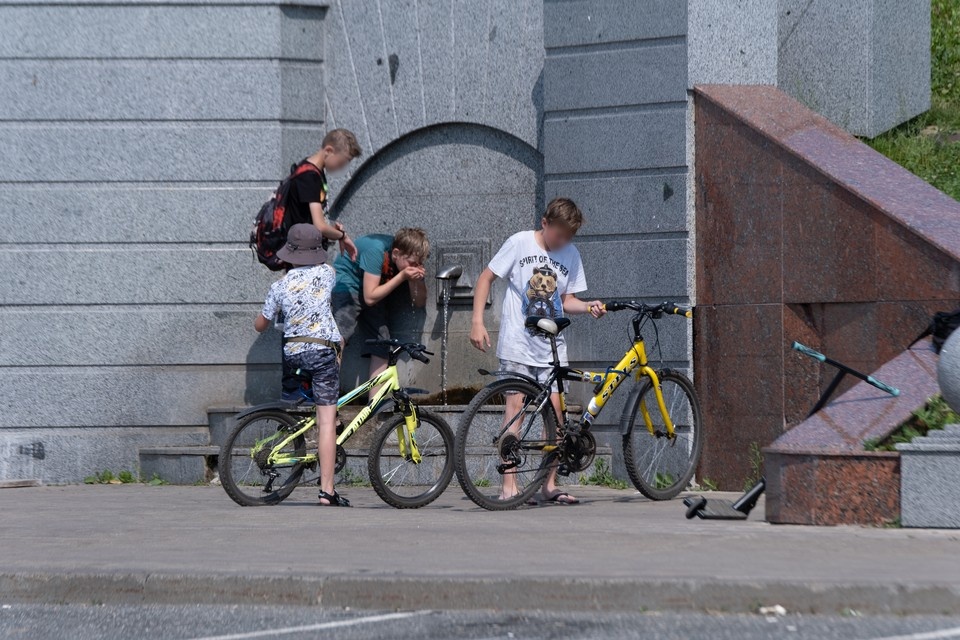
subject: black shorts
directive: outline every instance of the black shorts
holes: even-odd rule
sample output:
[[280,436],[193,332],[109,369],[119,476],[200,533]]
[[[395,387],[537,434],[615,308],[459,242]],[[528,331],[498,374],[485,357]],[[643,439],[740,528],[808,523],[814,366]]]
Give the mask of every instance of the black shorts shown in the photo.
[[403,341],[414,341],[417,324],[417,310],[412,304],[408,285],[405,282],[378,304],[371,306],[365,304],[360,298],[359,294],[344,292],[334,292],[331,301],[335,320],[342,337],[347,344],[353,339],[360,341],[361,354],[365,356],[372,355],[387,359],[389,355],[389,347],[367,345],[365,340],[394,338]]
[[336,353],[332,348],[321,347],[315,348],[311,346],[298,353],[289,356],[285,355],[285,366],[292,372],[299,370],[301,375],[307,375],[311,381],[313,396],[316,406],[327,406],[336,405],[339,398],[340,383],[339,366]]

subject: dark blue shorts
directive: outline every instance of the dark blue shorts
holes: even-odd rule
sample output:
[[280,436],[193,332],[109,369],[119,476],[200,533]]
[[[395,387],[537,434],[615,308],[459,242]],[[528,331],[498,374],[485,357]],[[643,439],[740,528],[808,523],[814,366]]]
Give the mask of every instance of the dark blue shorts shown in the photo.
[[320,347],[318,348],[308,348],[296,354],[285,356],[285,362],[291,372],[299,371],[300,375],[308,377],[311,381],[313,397],[316,405],[321,406],[337,405],[340,384],[339,365],[335,352],[332,348]]

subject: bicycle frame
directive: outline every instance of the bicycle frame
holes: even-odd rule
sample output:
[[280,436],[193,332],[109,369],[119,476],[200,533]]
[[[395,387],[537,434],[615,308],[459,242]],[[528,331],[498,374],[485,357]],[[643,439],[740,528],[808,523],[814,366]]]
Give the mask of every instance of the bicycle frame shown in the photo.
[[[550,402],[549,390],[556,381],[560,398],[561,424],[567,424],[568,418],[564,380],[589,382],[597,385],[595,392],[581,420],[581,426],[587,430],[607,402],[627,377],[634,373],[638,382],[644,378],[649,378],[653,387],[659,410],[670,439],[675,438],[675,428],[662,394],[659,376],[649,364],[643,338],[637,333],[633,343],[615,367],[609,368],[603,373],[577,369],[560,365],[556,349],[555,339],[551,339],[554,355],[553,370],[544,384],[545,394],[537,399],[537,407],[535,413],[542,411]],[[645,400],[641,398],[640,411],[649,432],[654,435],[656,430]],[[548,451],[556,449],[556,445],[546,444],[531,447]],[[499,434],[498,438],[509,429],[514,420],[509,420]],[[524,437],[532,426],[533,416],[520,436]],[[516,375],[509,372],[496,372],[503,375]],[[537,382],[526,376],[519,376],[532,382]]]
[[[637,336],[632,346],[614,368],[609,368],[603,373],[575,369],[561,366],[561,379],[595,383],[597,387],[593,396],[581,419],[583,425],[589,427],[608,401],[624,380],[633,373],[638,382],[645,378],[650,378],[661,416],[668,433],[668,437],[673,438],[675,428],[663,397],[659,377],[655,370],[649,366],[644,340],[641,336]],[[640,410],[646,426],[651,435],[655,433],[655,428],[645,400],[641,399]],[[561,393],[561,407],[564,423],[568,417],[562,383],[558,383]]]
[[[336,444],[341,447],[371,416],[376,414],[385,403],[389,395],[393,394],[404,416],[404,423],[396,429],[401,457],[410,459],[418,465],[421,461],[420,452],[416,444],[415,431],[418,421],[415,405],[401,389],[397,364],[392,364],[381,373],[339,398],[337,404],[338,410],[363,394],[375,388],[380,387],[379,391],[375,394],[337,438]],[[296,464],[309,464],[317,460],[317,453],[311,453],[304,456],[291,456],[282,453],[283,448],[297,437],[303,434],[316,424],[316,416],[312,415],[300,421],[298,428],[289,434],[273,447],[267,459],[268,464],[277,467],[292,466]],[[250,450],[252,455],[283,432],[279,432],[259,442]]]

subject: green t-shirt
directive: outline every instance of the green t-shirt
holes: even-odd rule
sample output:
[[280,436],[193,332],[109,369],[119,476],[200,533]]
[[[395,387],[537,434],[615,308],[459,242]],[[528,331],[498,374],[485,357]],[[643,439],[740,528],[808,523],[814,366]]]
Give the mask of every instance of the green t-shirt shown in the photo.
[[390,257],[392,247],[393,237],[385,234],[373,234],[360,237],[355,240],[358,253],[357,262],[351,261],[347,255],[341,254],[336,258],[333,265],[336,271],[336,281],[335,292],[346,292],[358,294],[362,291],[363,273],[378,274],[382,277],[392,277],[394,269]]

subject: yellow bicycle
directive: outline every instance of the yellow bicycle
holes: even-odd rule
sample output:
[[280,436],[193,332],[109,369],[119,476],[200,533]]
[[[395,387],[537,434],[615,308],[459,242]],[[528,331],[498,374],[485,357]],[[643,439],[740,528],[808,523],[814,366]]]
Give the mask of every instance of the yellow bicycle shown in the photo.
[[[688,486],[696,470],[702,446],[702,413],[693,385],[684,374],[670,369],[656,370],[649,365],[642,330],[647,322],[654,323],[666,313],[692,318],[692,310],[669,303],[650,305],[629,301],[616,301],[605,304],[606,311],[632,310],[633,341],[621,360],[603,372],[586,371],[560,365],[555,338],[571,323],[568,318],[527,317],[525,325],[530,330],[550,340],[553,352],[550,376],[542,383],[521,373],[479,371],[483,375],[495,375],[499,379],[485,387],[474,397],[461,419],[455,446],[455,463],[458,480],[467,496],[481,507],[492,510],[512,509],[528,501],[539,488],[553,466],[561,476],[587,469],[596,455],[596,441],[590,426],[623,381],[633,376],[638,381],[628,398],[620,421],[623,455],[629,477],[638,490],[653,501],[671,499]],[[579,420],[568,419],[564,382],[569,380],[596,384],[593,396]],[[551,400],[551,390],[559,392],[561,416],[557,415]]]
[[[335,471],[340,472],[346,464],[345,442],[375,415],[392,405],[395,414],[386,420],[371,438],[367,456],[369,480],[379,496],[387,503],[398,508],[417,508],[429,504],[445,490],[453,475],[452,455],[454,436],[452,429],[441,416],[418,407],[409,394],[422,391],[401,388],[397,365],[401,354],[406,353],[413,359],[426,363],[430,354],[422,344],[400,342],[396,340],[371,340],[369,344],[380,344],[391,347],[387,369],[339,399],[338,408],[369,392],[373,394],[369,402],[346,427],[338,427]],[[287,498],[297,486],[316,483],[320,475],[315,442],[308,446],[307,437],[317,425],[313,406],[276,403],[253,408],[237,417],[237,424],[222,446],[218,462],[221,484],[231,499],[243,506],[275,505]]]

